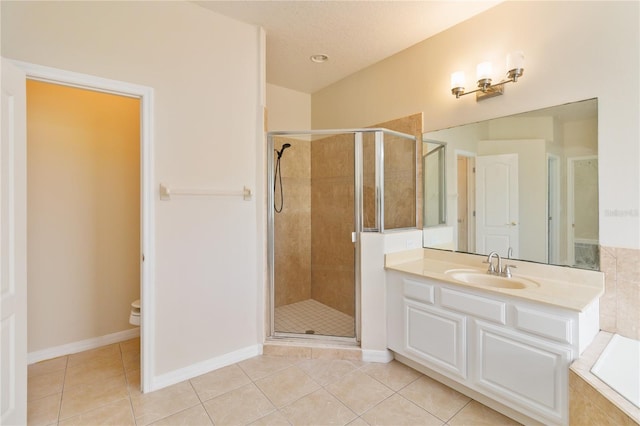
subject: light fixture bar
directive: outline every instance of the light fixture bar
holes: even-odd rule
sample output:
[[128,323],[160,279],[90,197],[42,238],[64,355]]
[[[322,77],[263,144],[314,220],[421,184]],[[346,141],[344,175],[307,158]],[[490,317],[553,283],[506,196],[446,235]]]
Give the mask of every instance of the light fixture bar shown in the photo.
[[504,93],[504,85],[511,82],[517,82],[518,78],[522,76],[524,72],[524,56],[521,51],[511,52],[507,57],[507,70],[506,78],[497,83],[492,83],[491,74],[491,62],[484,62],[477,65],[477,89],[465,93],[464,84],[464,73],[460,71],[453,73],[451,77],[451,93],[458,98],[472,93],[476,93],[476,100],[481,100],[501,95]]

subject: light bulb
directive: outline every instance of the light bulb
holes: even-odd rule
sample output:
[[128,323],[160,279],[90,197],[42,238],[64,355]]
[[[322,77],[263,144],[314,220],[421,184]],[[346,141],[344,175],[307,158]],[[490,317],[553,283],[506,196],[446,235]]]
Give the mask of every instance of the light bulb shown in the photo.
[[465,76],[463,71],[458,71],[451,74],[451,89],[462,87],[463,89],[465,85]]
[[507,77],[513,80],[513,82],[517,82],[519,77],[523,75],[524,69],[524,56],[523,52],[519,51],[515,51],[510,53],[507,57]]
[[510,71],[516,69],[524,69],[524,55],[522,51],[515,51],[508,54],[507,59],[507,70]]
[[477,75],[477,81],[489,79],[490,80],[492,76],[492,66],[491,62],[483,62],[478,64],[476,69]]

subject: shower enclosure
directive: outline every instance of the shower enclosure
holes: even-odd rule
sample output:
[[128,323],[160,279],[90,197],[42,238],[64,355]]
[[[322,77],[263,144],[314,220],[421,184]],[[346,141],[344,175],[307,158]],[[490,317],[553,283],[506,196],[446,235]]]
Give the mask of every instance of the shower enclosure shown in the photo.
[[359,341],[360,281],[359,256],[361,232],[382,232],[388,229],[416,228],[416,162],[418,145],[414,136],[380,128],[366,129],[330,130],[300,132],[268,132],[268,170],[269,176],[268,257],[270,284],[270,337],[302,337]]

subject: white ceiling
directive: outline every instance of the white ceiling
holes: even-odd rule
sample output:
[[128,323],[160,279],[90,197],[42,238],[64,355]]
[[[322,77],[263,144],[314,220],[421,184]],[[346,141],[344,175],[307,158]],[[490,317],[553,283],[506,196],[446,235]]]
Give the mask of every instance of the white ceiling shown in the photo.
[[[203,7],[243,22],[261,26],[265,29],[267,36],[266,66],[268,83],[307,93],[312,93],[364,68],[449,28],[501,2],[499,1],[464,1],[460,0],[434,1],[370,1],[366,0],[342,1],[299,0],[294,1],[196,1]],[[325,54],[329,56],[328,62],[319,64],[311,62],[310,55]]]

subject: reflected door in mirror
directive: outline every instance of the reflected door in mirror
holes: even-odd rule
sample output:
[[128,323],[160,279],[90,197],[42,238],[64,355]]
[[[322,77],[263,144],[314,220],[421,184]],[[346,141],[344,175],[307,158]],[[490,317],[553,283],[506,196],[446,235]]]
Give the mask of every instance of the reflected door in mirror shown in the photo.
[[519,239],[519,232],[518,223],[519,219],[518,162],[518,154],[502,154],[504,155],[476,156],[476,253],[485,254],[495,251],[503,257],[507,257],[510,247],[512,250],[512,256],[518,257]]

